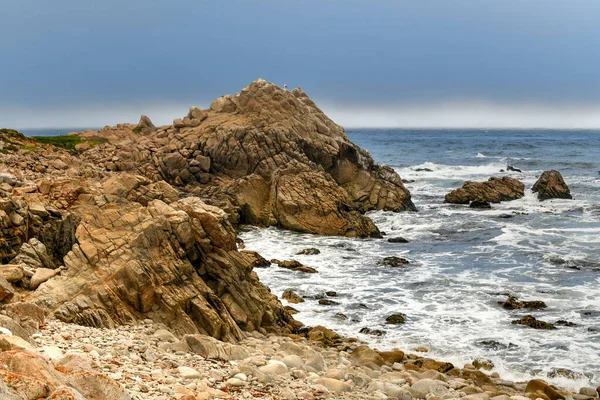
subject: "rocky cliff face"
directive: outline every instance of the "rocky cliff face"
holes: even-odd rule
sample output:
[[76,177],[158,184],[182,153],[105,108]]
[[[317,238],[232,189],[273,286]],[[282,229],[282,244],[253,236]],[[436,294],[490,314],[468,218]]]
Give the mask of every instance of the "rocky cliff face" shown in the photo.
[[85,152],[85,156],[106,170],[135,172],[154,180],[164,180],[181,189],[225,210],[232,221],[263,226],[278,225],[288,229],[319,234],[365,237],[379,235],[377,228],[363,213],[370,210],[415,210],[409,194],[398,175],[390,168],[375,163],[367,152],[349,141],[342,128],[333,122],[299,89],[289,92],[263,80],[256,80],[237,95],[218,98],[205,112],[193,106],[186,117],[174,120],[173,125],[156,128],[144,117],[137,126],[125,125],[84,133],[82,137],[103,137],[110,141]]

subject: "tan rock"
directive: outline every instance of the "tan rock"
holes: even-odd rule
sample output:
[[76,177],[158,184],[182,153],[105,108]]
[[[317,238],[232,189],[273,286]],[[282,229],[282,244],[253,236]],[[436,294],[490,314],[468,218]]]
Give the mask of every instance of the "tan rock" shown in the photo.
[[29,288],[33,290],[37,289],[41,284],[47,281],[58,274],[61,270],[57,270],[42,268],[36,269],[34,274],[31,278],[31,280],[29,284]]
[[538,394],[542,394],[546,396],[551,400],[563,400],[566,398],[555,389],[550,386],[542,380],[535,379],[529,381],[525,389],[526,393]]
[[0,265],[0,276],[4,277],[8,282],[12,283],[21,281],[25,275],[21,264],[7,264],[5,265]]
[[569,189],[562,176],[559,171],[553,170],[543,172],[532,188],[533,192],[538,194],[538,200],[542,201],[554,198],[573,199]]
[[452,191],[445,196],[445,203],[467,204],[474,201],[481,201],[493,203],[518,199],[524,196],[524,184],[518,180],[513,178],[507,177],[497,178],[493,177],[485,182],[465,182],[463,187]]
[[11,284],[2,276],[0,276],[0,301],[3,302],[7,302],[11,300],[13,298],[14,294],[14,290]]

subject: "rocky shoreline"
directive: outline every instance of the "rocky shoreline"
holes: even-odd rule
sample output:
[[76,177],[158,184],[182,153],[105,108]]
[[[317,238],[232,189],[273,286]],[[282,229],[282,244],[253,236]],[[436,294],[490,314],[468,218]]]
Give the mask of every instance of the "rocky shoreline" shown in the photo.
[[[571,397],[582,400],[599,397],[594,388],[585,388],[576,396],[553,388],[543,382],[511,383],[485,371],[487,365],[482,361],[461,367],[427,358],[425,348],[412,355],[400,350],[378,351],[323,327],[306,328],[261,282],[253,269],[271,264],[255,252],[242,250],[234,228],[238,225],[275,226],[302,232],[353,237],[383,237],[376,225],[365,214],[368,210],[417,211],[398,173],[374,162],[369,153],[350,142],[341,127],[335,124],[298,88],[291,92],[259,79],[237,94],[220,97],[205,111],[192,106],[184,118],[175,119],[172,125],[157,127],[144,115],[137,125],[124,124],[39,142],[10,129],[0,129],[0,300],[2,304],[0,319],[0,395],[7,399],[70,399],[75,400],[252,398],[281,399],[422,399],[511,400],[532,399],[555,400]],[[451,203],[508,201],[523,195],[524,186],[516,179],[505,178],[480,184],[469,183],[448,196]],[[541,199],[571,196],[558,171],[549,171],[535,187]],[[307,273],[319,272],[292,260],[271,260],[280,267]],[[410,262],[393,256],[384,264],[393,267]]]

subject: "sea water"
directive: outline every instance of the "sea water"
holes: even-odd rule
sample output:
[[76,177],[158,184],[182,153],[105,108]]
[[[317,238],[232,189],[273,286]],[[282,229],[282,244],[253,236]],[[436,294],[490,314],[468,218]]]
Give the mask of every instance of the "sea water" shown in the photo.
[[[381,349],[397,347],[406,351],[423,346],[430,349],[426,356],[452,362],[459,367],[476,359],[491,361],[504,379],[523,380],[536,376],[569,387],[600,384],[600,131],[513,130],[380,130],[360,129],[346,132],[351,141],[368,150],[376,161],[393,167],[407,183],[418,212],[372,212],[368,214],[386,235],[384,239],[357,239],[311,235],[276,229],[247,228],[240,234],[248,249],[256,250],[268,259],[295,259],[318,270],[318,274],[306,274],[272,266],[256,270],[261,280],[278,296],[289,288],[307,298],[305,302],[291,305],[301,312],[294,317],[310,326],[324,325],[344,335],[360,338]],[[527,185],[523,199],[493,205],[491,210],[471,209],[465,205],[444,204],[444,195],[469,180],[482,181],[494,176],[510,176],[521,179]],[[542,171],[559,169],[570,188],[574,199],[539,202],[530,189]],[[528,314],[547,322],[566,320],[577,325],[553,330],[537,330],[510,322]],[[506,299],[508,293],[522,300],[542,300],[549,306],[544,310],[505,310],[498,303]],[[376,264],[385,256],[398,256],[411,260],[407,267],[387,268]],[[407,315],[405,325],[385,325],[385,317],[397,312]],[[336,305],[320,305],[317,300],[326,291],[337,291]],[[385,331],[385,335],[377,337],[359,333],[363,327]],[[301,249],[316,247],[322,252],[318,255],[296,255]],[[401,236],[410,243],[390,243],[385,239]],[[510,164],[524,172],[499,172]]]

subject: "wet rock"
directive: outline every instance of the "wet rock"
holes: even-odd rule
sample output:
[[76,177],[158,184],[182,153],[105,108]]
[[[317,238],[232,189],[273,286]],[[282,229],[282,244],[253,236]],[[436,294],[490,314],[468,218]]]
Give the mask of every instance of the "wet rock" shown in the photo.
[[562,176],[559,171],[553,170],[550,171],[545,171],[536,182],[532,188],[532,192],[537,193],[538,200],[542,201],[554,198],[573,199],[569,189]]
[[518,301],[518,298],[513,296],[509,296],[505,302],[499,302],[503,308],[508,309],[544,309],[548,306],[542,301],[537,300],[535,301]]
[[559,320],[554,323],[555,326],[562,326],[571,327],[576,326],[578,325],[574,323],[566,320]]
[[321,299],[317,302],[321,305],[338,305],[339,303],[332,300],[326,299]]
[[410,242],[406,239],[402,237],[396,237],[392,238],[388,238],[387,241],[391,243],[408,243]]
[[507,166],[507,171],[510,171],[522,173],[522,170],[514,167],[510,165]]
[[502,214],[498,215],[498,218],[507,219],[509,219],[513,217],[513,215],[509,214]]
[[320,250],[316,248],[308,248],[302,250],[295,254],[300,255],[316,255],[320,254]]
[[539,320],[535,319],[533,316],[527,315],[518,320],[514,320],[510,323],[528,326],[535,329],[542,329],[551,330],[557,328],[553,324],[549,323]]
[[405,355],[403,351],[396,349],[394,349],[390,351],[380,351],[378,352],[379,354],[384,360],[388,365],[392,365],[395,363],[399,363],[403,361]]
[[474,367],[478,369],[491,370],[494,368],[494,363],[489,360],[485,360],[477,359],[472,362]]
[[382,330],[377,329],[373,329],[366,327],[362,327],[364,328],[360,329],[359,333],[367,334],[373,336],[381,336],[385,335],[386,332]]
[[303,302],[305,302],[303,298],[292,291],[290,290],[285,290],[282,295],[282,299],[284,299],[291,303],[296,304]]
[[338,295],[338,293],[334,291],[327,291],[325,292],[326,296],[333,297],[337,297]]
[[538,379],[528,381],[525,391],[527,393],[541,394],[547,397],[551,400],[563,400],[566,398],[556,390],[543,381]]
[[472,200],[469,206],[471,208],[486,209],[490,209],[492,208],[489,202],[487,201],[478,200],[474,200],[473,202]]
[[524,184],[518,180],[508,177],[497,178],[493,177],[485,182],[473,182],[469,181],[465,182],[462,188],[456,189],[445,195],[445,203],[462,204],[468,204],[473,201],[477,201],[493,203],[504,201],[516,200],[524,196]]
[[598,391],[594,388],[590,387],[583,387],[579,389],[579,394],[591,397],[598,397],[599,395]]
[[332,330],[319,325],[313,328],[309,331],[307,336],[309,340],[315,341],[319,341],[327,345],[331,345],[336,343],[340,341],[342,337]]
[[410,263],[407,259],[395,256],[390,256],[382,259],[377,262],[378,265],[389,267],[399,267]]
[[405,315],[401,313],[395,313],[390,315],[385,319],[386,324],[404,324],[405,322]]
[[291,260],[281,261],[274,259],[270,262],[276,264],[280,267],[288,269],[295,271],[307,273],[318,273],[318,271],[312,267],[308,267],[295,260]]
[[419,172],[433,172],[433,170],[429,168],[417,168],[415,169],[414,170],[414,171]]

